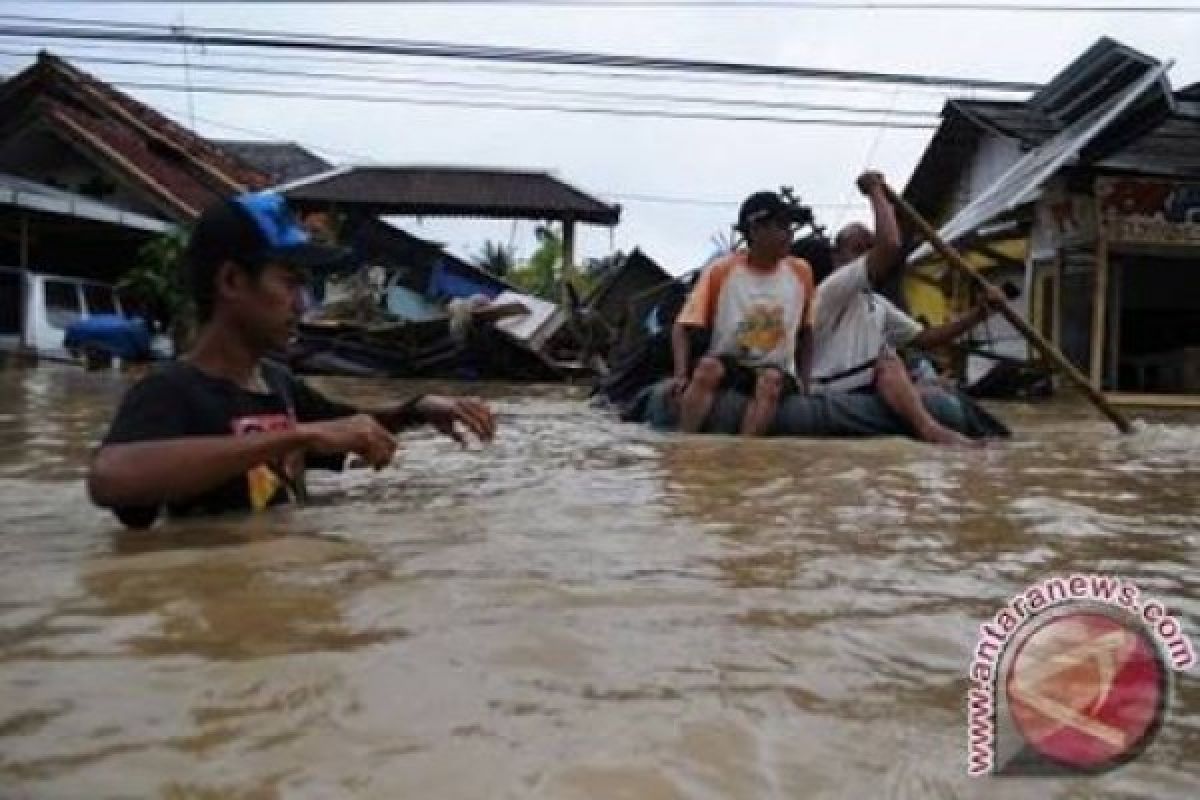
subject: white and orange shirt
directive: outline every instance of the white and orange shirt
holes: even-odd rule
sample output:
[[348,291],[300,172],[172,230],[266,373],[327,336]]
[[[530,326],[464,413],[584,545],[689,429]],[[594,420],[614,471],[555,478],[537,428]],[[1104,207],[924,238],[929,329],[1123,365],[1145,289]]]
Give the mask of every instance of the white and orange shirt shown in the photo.
[[799,329],[813,327],[813,280],[811,268],[802,258],[785,257],[771,270],[763,270],[750,265],[745,250],[721,258],[706,268],[690,295],[677,320],[681,324],[709,329],[712,335],[709,354],[731,356],[750,367],[775,367],[792,376],[796,376],[795,357],[796,337]]

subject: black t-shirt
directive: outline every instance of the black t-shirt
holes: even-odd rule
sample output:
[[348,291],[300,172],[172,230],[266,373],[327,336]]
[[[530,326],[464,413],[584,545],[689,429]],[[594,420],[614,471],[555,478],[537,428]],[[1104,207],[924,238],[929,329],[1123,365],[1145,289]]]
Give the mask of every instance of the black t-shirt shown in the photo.
[[[251,392],[225,379],[208,375],[189,363],[180,361],[156,370],[129,389],[102,444],[107,445],[194,436],[241,435],[255,432],[288,430],[298,422],[315,422],[357,414],[353,407],[330,400],[295,377],[286,368],[271,362],[263,362],[262,375],[269,392]],[[168,504],[168,513],[176,516],[258,510],[304,498],[304,467],[341,469],[344,456],[295,455],[279,462],[260,465],[200,495]],[[154,506],[113,508],[120,521],[134,528],[152,525],[161,508]]]

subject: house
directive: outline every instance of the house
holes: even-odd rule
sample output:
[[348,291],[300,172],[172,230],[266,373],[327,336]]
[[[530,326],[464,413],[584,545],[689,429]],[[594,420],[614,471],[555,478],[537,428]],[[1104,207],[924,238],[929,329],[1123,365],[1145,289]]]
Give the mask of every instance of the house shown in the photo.
[[[137,262],[139,249],[151,239],[187,226],[210,204],[236,193],[263,189],[334,169],[332,164],[294,143],[208,140],[50,53],[42,52],[33,64],[0,85],[0,265],[111,284]],[[341,234],[364,263],[377,264],[401,274],[407,284],[424,292],[436,270],[499,293],[510,287],[498,278],[445,252],[438,244],[415,237],[368,214],[347,219]],[[5,306],[14,320],[23,314],[18,301]]]
[[[969,262],[996,283],[1009,283],[1021,293],[1015,302],[1022,314],[1116,402],[1164,405],[1200,405],[1200,202],[1200,84],[1175,92],[1164,77],[1139,93],[1130,88],[1158,62],[1111,40],[1102,39],[1024,103],[953,99],[944,106],[941,125],[919,163],[903,195],[935,225],[948,221],[991,191],[1034,153],[1059,166],[1023,189],[1030,199],[1006,207],[958,241]],[[968,286],[934,256],[911,263],[905,282],[905,296],[913,315],[934,324],[973,303]],[[971,356],[963,366],[968,383],[980,377],[997,357],[1029,362],[1036,359],[1019,335],[1004,320],[993,320],[976,332],[989,354]],[[1131,105],[1112,119],[1096,122],[1124,91]]]

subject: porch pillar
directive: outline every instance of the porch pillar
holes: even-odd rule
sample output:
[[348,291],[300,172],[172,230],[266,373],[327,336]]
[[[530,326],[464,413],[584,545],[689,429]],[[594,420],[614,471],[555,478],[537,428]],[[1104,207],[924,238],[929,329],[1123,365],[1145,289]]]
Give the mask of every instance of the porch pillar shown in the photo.
[[1105,343],[1107,328],[1106,319],[1109,273],[1109,246],[1104,233],[1099,232],[1097,242],[1092,311],[1090,368],[1089,375],[1093,386],[1099,391],[1102,387],[1104,364]]
[[566,286],[574,277],[575,253],[575,221],[573,217],[563,217],[563,251],[562,255],[563,261],[562,270],[563,294],[564,302],[567,298]]
[[19,267],[26,269],[28,268],[30,259],[29,254],[30,245],[29,238],[29,223],[28,214],[22,211],[19,217]]

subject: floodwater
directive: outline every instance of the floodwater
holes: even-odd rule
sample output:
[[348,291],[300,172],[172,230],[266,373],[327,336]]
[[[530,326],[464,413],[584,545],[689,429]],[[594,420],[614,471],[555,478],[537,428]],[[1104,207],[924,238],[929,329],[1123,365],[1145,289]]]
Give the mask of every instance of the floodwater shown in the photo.
[[[748,442],[718,437],[664,437],[589,410],[581,391],[559,387],[485,387],[503,423],[492,446],[464,450],[424,432],[407,434],[394,467],[311,477],[315,505],[266,515],[165,525],[148,534],[130,534],[88,504],[82,484],[88,454],[128,379],[43,367],[0,376],[0,797],[558,798],[1200,797],[1200,690],[1194,677],[1176,680],[1162,734],[1139,759],[1105,776],[1051,780],[966,778],[965,676],[978,628],[1009,596],[1037,580],[1077,570],[1121,574],[1168,603],[1196,642],[1200,617],[1200,417],[1158,418],[1124,439],[1083,406],[1000,407],[1020,435],[983,453],[939,450],[904,440]],[[362,402],[400,399],[412,386],[329,380],[324,388]]]

